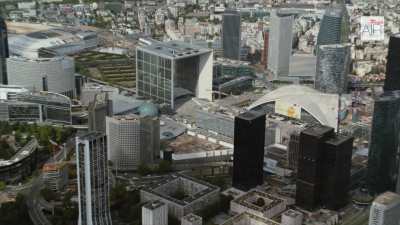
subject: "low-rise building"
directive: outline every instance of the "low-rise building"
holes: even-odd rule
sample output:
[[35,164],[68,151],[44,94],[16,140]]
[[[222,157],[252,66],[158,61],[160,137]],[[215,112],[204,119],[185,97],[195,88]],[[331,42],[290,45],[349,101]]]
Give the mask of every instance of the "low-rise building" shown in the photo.
[[151,187],[145,188],[140,191],[141,202],[146,202],[159,200],[167,204],[169,214],[175,216],[176,218],[180,218],[192,212],[206,208],[219,200],[219,194],[220,188],[210,184],[182,174],[175,175],[172,175],[171,178],[164,181]]
[[168,225],[168,208],[166,204],[160,201],[153,201],[155,202],[150,202],[146,204],[142,207],[142,225]]
[[230,212],[239,214],[244,212],[261,217],[266,218],[271,218],[281,213],[286,209],[286,205],[284,200],[270,194],[263,192],[259,190],[253,189],[238,198],[231,201]]

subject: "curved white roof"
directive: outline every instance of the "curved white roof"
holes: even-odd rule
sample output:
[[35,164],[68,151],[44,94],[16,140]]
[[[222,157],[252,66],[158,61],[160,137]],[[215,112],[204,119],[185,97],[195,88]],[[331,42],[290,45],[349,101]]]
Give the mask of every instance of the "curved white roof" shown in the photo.
[[291,104],[295,104],[300,106],[322,124],[328,126],[335,128],[337,130],[338,123],[339,101],[339,96],[335,94],[325,94],[306,86],[296,85],[288,85],[270,92],[259,99],[247,108],[252,109],[256,107],[267,103],[274,102],[278,100],[286,102]]
[[41,48],[47,48],[66,45],[67,44],[81,44],[86,35],[92,34],[92,32],[65,28],[65,29],[58,28],[44,31],[39,31],[21,35],[11,36],[9,39],[10,52],[15,55],[22,56],[28,58],[38,58],[38,50]]

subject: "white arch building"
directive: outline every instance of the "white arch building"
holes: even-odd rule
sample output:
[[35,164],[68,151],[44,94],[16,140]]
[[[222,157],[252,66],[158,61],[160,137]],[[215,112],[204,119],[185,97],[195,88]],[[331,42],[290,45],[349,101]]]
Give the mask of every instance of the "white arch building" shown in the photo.
[[296,85],[288,85],[270,92],[259,99],[248,107],[249,110],[265,104],[278,101],[282,101],[291,104],[295,104],[300,107],[314,117],[318,121],[323,125],[329,126],[335,128],[336,131],[338,129],[339,95],[335,94],[325,94],[306,86]]

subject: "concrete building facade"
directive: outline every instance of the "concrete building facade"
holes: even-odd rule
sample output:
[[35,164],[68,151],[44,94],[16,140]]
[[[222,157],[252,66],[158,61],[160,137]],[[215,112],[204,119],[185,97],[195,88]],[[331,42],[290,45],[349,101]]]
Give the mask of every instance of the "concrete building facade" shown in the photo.
[[269,33],[268,56],[268,68],[274,75],[274,79],[279,79],[283,77],[287,77],[289,74],[289,67],[290,59],[292,51],[293,31],[293,23],[294,19],[293,16],[284,15],[280,15],[276,9],[271,12],[271,25]]
[[212,100],[213,55],[212,50],[178,41],[160,42],[153,40],[142,40],[143,45],[136,48],[136,67],[138,95],[144,97],[154,100],[157,103],[175,108],[175,99],[187,95],[191,95],[205,99]]
[[168,225],[168,209],[167,205],[163,202],[159,201],[153,201],[155,202],[150,202],[146,204],[142,207],[142,225]]
[[123,171],[130,170],[136,170],[140,164],[145,164],[152,163],[160,149],[160,131],[159,133],[160,125],[158,117],[144,117],[133,114],[129,114],[131,115],[108,117],[106,117],[106,131],[108,142],[109,159],[113,164],[114,169]]

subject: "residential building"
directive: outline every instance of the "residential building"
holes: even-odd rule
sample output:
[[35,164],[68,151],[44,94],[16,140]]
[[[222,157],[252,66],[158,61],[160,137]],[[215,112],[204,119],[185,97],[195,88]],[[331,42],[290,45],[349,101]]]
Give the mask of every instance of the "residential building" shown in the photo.
[[109,175],[107,158],[107,140],[105,134],[93,132],[76,138],[76,150],[78,190],[79,212],[78,225],[110,225],[112,224],[110,212],[109,191]]

